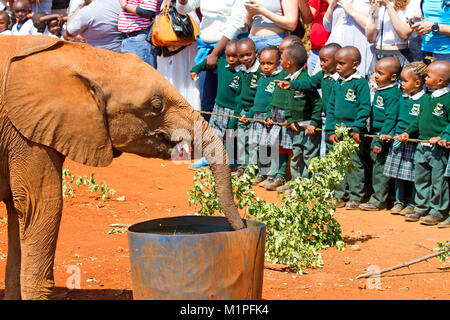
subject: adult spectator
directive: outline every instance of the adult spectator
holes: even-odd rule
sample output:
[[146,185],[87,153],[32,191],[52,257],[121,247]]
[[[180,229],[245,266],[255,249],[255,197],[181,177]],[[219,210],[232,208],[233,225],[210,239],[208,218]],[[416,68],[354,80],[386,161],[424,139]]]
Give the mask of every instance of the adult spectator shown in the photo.
[[443,60],[450,61],[450,1],[446,0],[423,0],[421,8],[422,10],[423,17],[422,21],[418,21],[421,17],[419,16],[411,17],[410,20],[413,29],[417,34],[422,35],[422,43],[421,48],[423,57],[432,56],[436,58],[436,60]]
[[55,14],[66,15],[67,15],[67,11],[70,3],[70,0],[53,0],[52,3],[51,12]]
[[[197,43],[196,42],[184,47],[182,50],[168,56],[162,54],[157,57],[157,69],[179,92],[190,104],[195,110],[200,110],[200,95],[198,81],[191,80],[190,73],[191,68],[195,65],[194,60],[197,53]],[[201,23],[196,12],[189,13],[198,25]],[[172,5],[176,5],[176,0],[172,0]]]
[[142,60],[154,67],[156,67],[156,59],[151,52],[151,45],[146,39],[148,31],[146,29],[159,11],[162,0],[119,0],[122,9],[119,16],[118,29],[122,34],[122,46],[121,50],[123,53],[130,52],[137,54]]
[[118,29],[118,20],[121,9],[118,0],[94,0],[90,3],[86,3],[83,7],[79,7],[69,18],[67,24],[66,29],[63,34],[65,38],[70,37],[74,37],[78,35],[82,36],[85,42],[93,46],[102,48],[117,52],[121,52],[122,36]]
[[52,0],[32,0],[30,1],[32,8],[32,13],[43,12],[47,14],[49,14],[51,13],[52,5]]
[[310,36],[311,48],[309,54],[308,61],[307,59],[308,74],[311,75],[314,73],[315,68],[320,66],[319,59],[319,51],[326,43],[330,34],[323,25],[323,18],[326,12],[329,5],[326,0],[299,0],[299,6],[302,20],[306,25],[311,23]]
[[[246,31],[246,11],[243,0],[224,0],[220,1],[204,0],[177,0],[177,11],[182,14],[187,14],[194,11],[199,7],[202,18],[199,27],[200,32],[197,41],[197,54],[194,62],[197,64],[206,59],[208,69],[216,68],[218,59],[222,54],[228,41],[236,38]],[[199,84],[201,99],[201,110],[212,112],[217,91],[217,75],[211,71],[205,71],[200,77]],[[208,121],[210,117],[209,115],[202,115]]]
[[330,32],[328,43],[337,43],[343,46],[354,46],[360,51],[361,57],[361,62],[357,70],[364,77],[367,75],[373,55],[373,45],[368,42],[365,33],[365,28],[368,22],[368,17],[370,8],[370,4],[368,0],[329,0],[329,6],[323,18],[323,24],[326,30]]
[[394,57],[398,59],[402,67],[412,62],[412,56],[409,48],[408,41],[413,31],[408,22],[408,17],[420,15],[420,0],[372,0],[371,5],[369,21],[365,31],[369,43],[375,43],[374,56],[369,69],[369,74],[375,73],[375,66],[376,62],[384,57]]
[[249,38],[253,40],[256,48],[260,52],[264,48],[270,45],[278,46],[284,38],[290,32],[295,30],[299,22],[298,17],[298,0],[246,0],[244,4],[251,22],[251,28],[249,34]]

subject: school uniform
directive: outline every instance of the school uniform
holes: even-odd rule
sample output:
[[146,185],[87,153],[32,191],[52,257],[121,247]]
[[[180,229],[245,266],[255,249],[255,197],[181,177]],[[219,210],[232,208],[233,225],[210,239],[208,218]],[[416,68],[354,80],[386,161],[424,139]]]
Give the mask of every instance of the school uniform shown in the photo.
[[[306,78],[297,79],[290,82],[291,88],[295,90],[304,90],[321,89],[321,95],[323,108],[322,111],[322,126],[325,126],[326,118],[326,109],[330,94],[333,86],[337,81],[339,77],[338,73],[330,74],[325,74],[322,70],[317,73],[313,75]],[[325,138],[325,131],[322,131],[321,136],[321,142],[320,155],[325,156],[327,151],[331,146]]]
[[[325,127],[328,136],[335,133],[335,126],[343,124],[352,130],[362,134],[367,133],[367,121],[369,117],[371,109],[370,92],[368,82],[358,73],[356,72],[345,79],[340,78],[333,86],[330,95],[327,106],[327,117]],[[359,148],[350,157],[355,167],[351,172],[347,172],[346,176],[342,182],[340,190],[336,190],[335,195],[338,200],[342,201],[347,198],[351,201],[360,202],[364,195],[364,168],[362,160],[363,150],[362,149],[364,137],[360,136],[362,141]]]
[[[377,135],[385,135],[389,134],[394,130],[398,116],[399,110],[399,101],[402,93],[397,84],[394,83],[381,88],[377,88],[372,103],[372,108],[370,120],[370,134]],[[389,191],[389,185],[390,177],[383,174],[387,156],[389,151],[390,143],[385,142],[378,138],[373,138],[370,145],[370,155],[372,163],[372,186],[374,191],[368,202],[378,208],[386,207],[386,202]],[[382,148],[381,153],[375,154],[372,149],[376,146]]]
[[[234,114],[236,116],[241,117],[248,112],[253,105],[258,85],[258,80],[261,75],[261,68],[258,60],[256,59],[254,64],[248,69],[244,66],[242,64],[240,68],[241,84],[241,91],[238,100],[238,104]],[[250,125],[237,121],[237,148],[239,168],[244,170],[249,164],[249,135]]]
[[[283,181],[284,181],[286,173],[286,168],[289,154],[287,149],[292,149],[292,139],[285,127],[275,124],[263,131],[260,143],[261,145],[271,147],[272,155],[278,148],[278,157],[274,156],[271,158],[270,173],[270,179],[272,180],[276,177]],[[283,90],[276,86],[272,95],[272,99],[266,108],[266,119],[271,118],[274,122],[281,123],[285,123],[285,110],[290,94],[289,90]],[[288,72],[282,70],[279,75],[280,79],[289,80],[290,76]]]
[[[270,166],[270,147],[265,144],[261,145],[261,140],[264,133],[267,129],[266,125],[264,123],[255,121],[250,123],[249,135],[250,155],[250,163],[258,164],[259,172],[260,177],[268,175]],[[270,76],[266,76],[262,73],[258,80],[258,85],[255,96],[253,107],[245,114],[247,118],[253,118],[262,121],[266,121],[266,106],[269,104],[276,86],[277,86],[275,80],[280,80],[280,76],[281,70],[275,70]]]
[[[289,90],[290,96],[285,111],[285,116],[288,124],[297,123],[300,129],[299,132],[289,130],[292,136],[293,146],[293,153],[290,165],[292,180],[298,177],[306,178],[309,176],[308,167],[311,159],[318,156],[320,152],[320,144],[321,134],[316,132],[312,135],[306,135],[306,131],[299,126],[311,125],[320,128],[322,123],[321,115],[322,111],[322,101],[317,90],[297,90],[293,88]],[[305,79],[309,78],[307,71],[302,68],[296,72],[291,77],[291,81]]]
[[[442,218],[446,217],[450,205],[449,194],[449,185],[448,181],[444,176],[448,160],[448,150],[437,145],[433,146],[428,143],[418,143],[414,156],[415,170],[415,186],[416,190],[415,199],[415,207],[414,212],[418,215],[423,216],[427,215],[437,218]],[[427,98],[423,104],[419,114],[415,120],[405,131],[411,136],[418,135],[419,140],[428,140],[432,137],[442,136],[444,132],[448,132],[450,128],[450,94],[448,88],[442,88],[431,93]]]
[[[233,68],[227,63],[225,58],[219,57],[217,65],[218,88],[213,111],[214,115],[212,115],[209,121],[209,125],[214,129],[219,136],[224,137],[227,128],[235,129],[236,121],[231,122],[229,116],[234,115],[236,107],[237,99],[241,90],[241,75],[238,68]],[[206,59],[201,62],[201,63],[194,66],[190,72],[194,72],[198,74],[202,71],[206,71]],[[218,116],[214,114],[223,114],[227,116]]]
[[11,34],[14,35],[29,35],[40,34],[37,29],[34,25],[32,19],[28,18],[22,23],[18,23],[20,22],[15,23],[11,29]]
[[[414,203],[414,196],[415,192],[414,181],[414,154],[417,146],[417,142],[410,142],[402,143],[399,141],[393,141],[389,149],[384,168],[383,173],[386,176],[394,179],[395,200],[404,204],[408,201],[411,208]],[[396,136],[404,132],[411,123],[415,121],[420,112],[424,103],[428,98],[423,90],[411,96],[403,94],[399,101],[399,111],[396,125],[390,136]]]

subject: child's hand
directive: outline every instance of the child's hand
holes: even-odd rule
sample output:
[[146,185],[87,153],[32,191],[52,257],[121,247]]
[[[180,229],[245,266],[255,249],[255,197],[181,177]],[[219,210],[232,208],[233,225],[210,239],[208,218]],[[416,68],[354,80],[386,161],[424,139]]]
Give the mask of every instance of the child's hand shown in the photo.
[[275,80],[273,81],[276,82],[279,88],[283,90],[287,90],[290,89],[290,83],[289,81]]
[[197,73],[193,72],[191,72],[190,75],[191,79],[194,80],[198,80],[199,78]]
[[446,144],[448,143],[448,140],[442,139],[438,141],[438,145],[440,146],[448,149],[450,146],[450,145]]
[[438,143],[441,138],[440,136],[436,137],[433,137],[429,139],[429,143],[432,145],[434,145]]
[[239,120],[241,122],[246,124],[250,122],[249,121],[246,116],[247,115],[243,115]]
[[353,140],[357,143],[359,143],[357,144],[361,143],[360,134],[359,132],[353,131],[352,134]]
[[285,122],[285,126],[286,128],[296,132],[299,132],[299,130],[295,122],[288,125],[287,126],[287,122]]
[[315,133],[315,129],[317,128],[311,125],[310,125],[308,126],[307,126],[305,130],[306,130],[306,135],[314,135]]
[[378,154],[380,154],[382,152],[382,148],[376,145],[373,147],[373,153]]
[[384,141],[388,141],[393,139],[393,137],[389,135],[380,135],[380,139]]
[[339,140],[336,134],[332,134],[328,136],[328,139],[330,143],[335,144],[339,142]]
[[273,125],[273,121],[272,118],[268,118],[265,120],[265,124],[268,126],[272,126]]
[[397,140],[403,143],[406,143],[409,138],[409,134],[405,132],[399,135],[394,137],[394,140]]

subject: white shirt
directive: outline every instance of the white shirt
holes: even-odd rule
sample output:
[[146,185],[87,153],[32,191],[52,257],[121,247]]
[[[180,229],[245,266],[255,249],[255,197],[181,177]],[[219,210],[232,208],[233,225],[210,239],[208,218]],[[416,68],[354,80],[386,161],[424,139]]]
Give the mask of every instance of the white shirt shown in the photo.
[[207,43],[214,43],[219,41],[224,36],[230,40],[236,38],[238,35],[246,30],[246,11],[243,0],[188,0],[187,5],[182,5],[177,2],[177,11],[183,15],[200,7],[202,18],[199,28],[200,33],[199,35],[201,40]]
[[17,27],[18,26],[17,23],[14,24],[12,28],[11,33],[13,35],[27,35],[40,34],[34,25],[32,19],[28,19],[22,26],[19,31]]
[[[382,7],[379,11],[378,16],[378,33],[376,41],[376,45],[378,48],[382,46],[391,46],[396,45],[407,44],[407,39],[406,41],[400,38],[396,32],[393,25],[390,17],[386,9],[386,7]],[[405,9],[396,11],[401,21],[408,23],[408,18],[416,16],[421,16],[420,4],[420,0],[410,0],[410,1]],[[381,44],[381,32],[383,26],[383,38]]]
[[431,93],[432,96],[437,98],[438,97],[439,97],[449,92],[450,91],[448,87],[443,87],[445,88],[441,88],[436,90]]
[[0,32],[0,35],[11,35],[12,33],[10,32],[12,31],[7,29],[2,32]]

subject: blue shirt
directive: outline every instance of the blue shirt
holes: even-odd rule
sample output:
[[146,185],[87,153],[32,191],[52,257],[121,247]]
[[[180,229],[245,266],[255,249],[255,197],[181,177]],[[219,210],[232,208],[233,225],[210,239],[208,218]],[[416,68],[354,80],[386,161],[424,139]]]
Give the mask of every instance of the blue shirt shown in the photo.
[[[450,6],[446,6],[443,0],[424,0],[422,9],[425,21],[447,25],[450,25]],[[422,45],[421,47],[422,51],[435,53],[436,54],[450,54],[450,37],[439,33],[430,32],[430,33],[424,35],[422,39]]]

